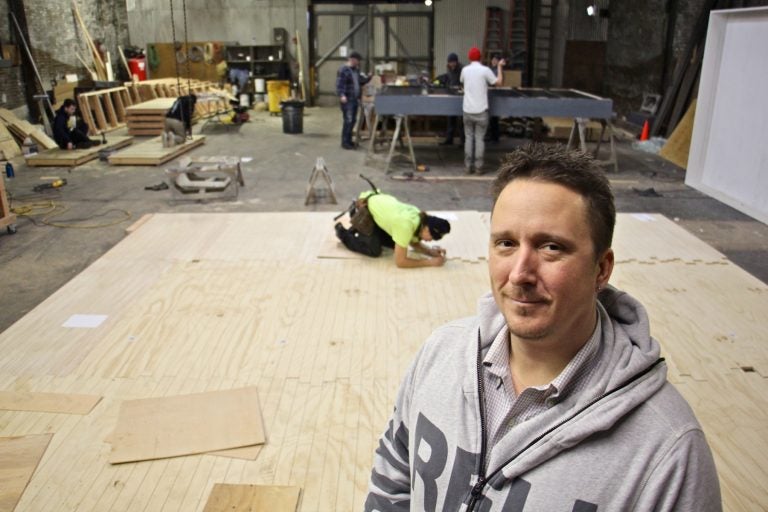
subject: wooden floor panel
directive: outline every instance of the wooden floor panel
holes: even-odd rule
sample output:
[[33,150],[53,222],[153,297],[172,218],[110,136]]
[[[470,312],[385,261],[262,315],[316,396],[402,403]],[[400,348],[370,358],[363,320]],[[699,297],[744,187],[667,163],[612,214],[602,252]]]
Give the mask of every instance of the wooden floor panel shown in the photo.
[[[438,324],[474,313],[477,298],[488,290],[487,264],[478,261],[487,250],[487,214],[458,211],[451,245],[464,256],[439,269],[397,270],[390,259],[325,259],[318,257],[334,221],[328,213],[157,214],[0,336],[0,390],[98,395],[104,397],[88,416],[0,410],[0,436],[55,434],[45,454],[16,510],[134,511],[139,510],[202,511],[215,483],[302,486],[301,511],[359,510],[365,498],[372,456],[391,409],[402,374],[419,346]],[[670,366],[670,378],[691,402],[714,449],[727,510],[749,510],[754,503],[768,503],[768,492],[760,482],[768,481],[768,352],[764,343],[768,314],[768,287],[662,216],[620,215],[616,238],[617,264],[612,283],[638,297],[648,308],[653,333],[660,341]],[[112,466],[107,462],[111,446],[103,441],[114,431],[121,400],[231,389],[257,386],[268,440],[255,462],[207,454]],[[106,314],[108,319],[95,330],[61,327],[72,314]]]

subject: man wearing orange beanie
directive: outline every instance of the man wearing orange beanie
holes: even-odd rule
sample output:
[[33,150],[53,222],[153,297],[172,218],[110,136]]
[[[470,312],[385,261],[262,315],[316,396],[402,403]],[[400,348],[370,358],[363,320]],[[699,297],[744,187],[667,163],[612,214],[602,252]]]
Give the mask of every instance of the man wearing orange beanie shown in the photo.
[[464,87],[463,108],[463,118],[465,134],[465,168],[467,173],[482,173],[484,150],[484,139],[489,120],[488,87],[492,85],[497,86],[502,85],[503,75],[502,68],[506,64],[502,58],[498,63],[498,77],[487,67],[480,63],[482,55],[478,47],[472,47],[467,54],[471,63],[462,69],[460,80]]

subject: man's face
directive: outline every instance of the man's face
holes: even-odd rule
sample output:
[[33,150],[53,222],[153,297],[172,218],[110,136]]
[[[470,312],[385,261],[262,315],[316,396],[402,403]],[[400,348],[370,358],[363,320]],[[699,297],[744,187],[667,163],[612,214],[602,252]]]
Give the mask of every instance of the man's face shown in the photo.
[[358,68],[359,66],[359,60],[356,58],[350,57],[349,60],[349,66],[353,68]]
[[517,178],[503,189],[492,212],[489,269],[494,298],[508,325],[512,336],[524,341],[562,342],[586,340],[594,330],[596,289],[607,284],[613,265],[613,254],[610,249],[599,258],[595,257],[590,227],[587,221],[587,204],[580,195],[560,185]]
[[70,105],[65,108],[65,112],[69,115],[74,115],[74,114],[76,110],[76,105]]
[[499,58],[495,57],[494,56],[491,60],[491,63],[492,67],[497,67],[499,63]]
[[423,241],[425,241],[429,242],[433,241],[433,238],[429,229],[428,226],[423,226],[420,231],[419,236],[419,238]]
[[448,70],[452,70],[451,71],[456,69],[458,65],[458,62],[454,61],[449,61],[448,60],[447,65]]

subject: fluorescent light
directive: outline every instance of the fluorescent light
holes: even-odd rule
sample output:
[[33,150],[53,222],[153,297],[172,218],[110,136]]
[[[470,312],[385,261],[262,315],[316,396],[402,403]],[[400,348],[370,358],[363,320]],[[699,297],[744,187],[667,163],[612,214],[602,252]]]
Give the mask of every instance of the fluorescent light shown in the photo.
[[595,16],[597,10],[595,5],[593,3],[586,8],[587,14],[589,16]]
[[424,4],[428,7],[430,7],[432,4],[433,3],[432,0],[424,0]]

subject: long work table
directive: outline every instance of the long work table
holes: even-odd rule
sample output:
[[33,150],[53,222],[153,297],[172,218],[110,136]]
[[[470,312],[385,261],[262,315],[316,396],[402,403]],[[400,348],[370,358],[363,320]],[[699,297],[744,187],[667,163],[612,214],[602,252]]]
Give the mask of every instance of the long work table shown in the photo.
[[[592,119],[599,120],[603,128],[595,152],[597,156],[605,130],[609,132],[611,151],[611,162],[617,170],[612,124],[613,100],[573,89],[500,88],[489,90],[489,115],[499,117],[567,117],[575,119],[568,145],[573,146],[577,136],[582,150],[586,151],[586,123]],[[369,156],[375,152],[376,128],[380,122],[389,117],[396,117],[395,129],[387,161],[387,172],[393,155],[396,143],[403,134],[415,167],[416,162],[408,124],[408,116],[462,116],[463,94],[446,89],[430,90],[412,87],[386,87],[376,95],[374,102],[375,114],[369,147]]]

